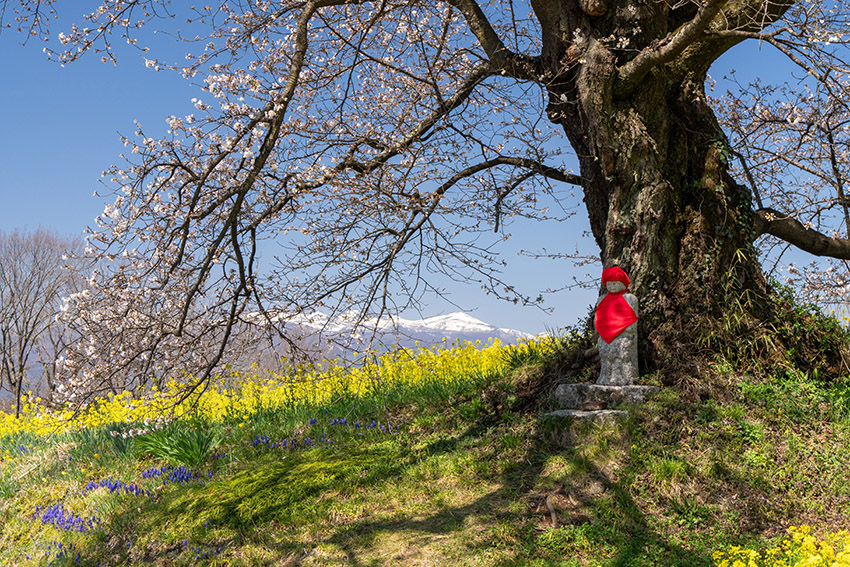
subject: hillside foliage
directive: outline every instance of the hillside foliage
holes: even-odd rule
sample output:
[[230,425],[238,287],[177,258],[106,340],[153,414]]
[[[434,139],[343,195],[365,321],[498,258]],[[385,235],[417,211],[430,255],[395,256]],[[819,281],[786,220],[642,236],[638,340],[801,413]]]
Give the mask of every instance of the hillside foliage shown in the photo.
[[[776,374],[768,367],[740,375],[740,361],[710,360],[712,386],[697,397],[679,387],[666,387],[645,406],[629,408],[630,418],[621,431],[579,427],[568,443],[539,414],[551,405],[545,386],[569,369],[588,339],[576,331],[514,346],[457,344],[449,348],[387,354],[361,370],[335,373],[332,365],[294,377],[230,374],[218,389],[201,393],[195,410],[164,405],[166,392],[151,392],[147,400],[118,396],[98,402],[60,428],[31,400],[22,420],[3,420],[0,456],[0,565],[318,565],[360,563],[377,565],[618,566],[793,567],[846,565],[850,503],[850,380],[845,376],[827,383],[799,370]],[[661,386],[663,376],[646,375],[642,380]]]

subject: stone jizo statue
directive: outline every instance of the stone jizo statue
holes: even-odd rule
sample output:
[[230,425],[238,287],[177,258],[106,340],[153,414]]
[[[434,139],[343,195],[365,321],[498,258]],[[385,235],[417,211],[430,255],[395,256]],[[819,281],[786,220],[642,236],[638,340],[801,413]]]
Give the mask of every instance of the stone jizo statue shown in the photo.
[[630,279],[621,268],[615,266],[603,270],[602,281],[608,293],[601,297],[596,308],[594,325],[599,333],[598,346],[601,365],[601,371],[596,383],[602,385],[631,385],[637,383],[638,373],[637,336],[638,298],[629,292]]

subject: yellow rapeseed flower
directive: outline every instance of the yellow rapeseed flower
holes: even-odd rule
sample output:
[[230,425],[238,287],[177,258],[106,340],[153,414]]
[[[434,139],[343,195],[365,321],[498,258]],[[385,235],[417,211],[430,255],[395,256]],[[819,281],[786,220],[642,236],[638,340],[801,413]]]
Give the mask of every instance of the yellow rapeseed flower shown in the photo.
[[301,367],[290,374],[262,373],[256,365],[244,372],[229,372],[216,377],[214,386],[172,408],[172,402],[190,376],[172,377],[160,388],[151,387],[141,399],[126,391],[97,400],[76,417],[70,407],[54,410],[48,409],[30,395],[24,396],[20,418],[0,412],[0,437],[25,432],[40,435],[118,423],[140,423],[146,420],[193,413],[213,422],[236,416],[247,419],[259,409],[295,405],[303,403],[322,404],[347,395],[364,396],[376,394],[388,387],[419,387],[434,383],[454,383],[466,380],[473,376],[499,372],[505,368],[505,349],[514,349],[520,352],[533,348],[544,348],[555,343],[553,338],[546,337],[505,347],[497,340],[490,340],[484,345],[458,341],[449,345],[439,345],[432,348],[402,349],[377,356],[364,356],[366,362],[354,368],[338,360],[327,361],[316,368]]
[[769,549],[762,554],[754,550],[744,549],[737,546],[730,546],[725,552],[719,551],[714,552],[712,557],[716,567],[850,567],[850,532],[845,530],[828,534],[821,540],[814,536],[809,526],[793,526],[788,529],[788,535],[781,543],[779,547]]

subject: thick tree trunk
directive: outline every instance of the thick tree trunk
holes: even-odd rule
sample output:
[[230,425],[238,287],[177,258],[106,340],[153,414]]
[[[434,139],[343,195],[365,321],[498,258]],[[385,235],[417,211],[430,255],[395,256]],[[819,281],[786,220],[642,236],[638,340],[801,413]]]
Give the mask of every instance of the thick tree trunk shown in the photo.
[[[544,23],[543,29],[573,30],[569,38],[544,37],[544,63],[553,75],[549,83],[549,118],[563,127],[579,157],[585,201],[593,234],[600,248],[603,266],[619,265],[628,272],[633,282],[631,288],[642,304],[639,330],[642,371],[651,371],[677,355],[677,336],[692,334],[696,320],[720,315],[725,299],[723,290],[738,292],[753,290],[763,297],[766,285],[753,248],[753,216],[749,191],[736,183],[727,172],[727,142],[706,100],[703,86],[710,60],[682,71],[674,66],[661,66],[647,74],[635,90],[624,94],[614,93],[617,66],[628,60],[630,50],[613,48],[610,41],[586,37],[589,16],[576,5],[564,2],[536,2],[539,16],[557,18],[559,26]],[[647,34],[652,23],[666,20],[647,13],[659,8],[635,3],[632,20],[608,22],[610,36]],[[545,11],[560,4],[558,13]],[[619,7],[618,14],[631,12]]]

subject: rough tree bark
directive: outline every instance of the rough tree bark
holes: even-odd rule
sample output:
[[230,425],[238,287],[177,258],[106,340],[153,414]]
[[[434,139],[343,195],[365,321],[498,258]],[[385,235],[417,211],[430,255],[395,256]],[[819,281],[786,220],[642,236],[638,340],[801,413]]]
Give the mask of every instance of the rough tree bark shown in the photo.
[[[696,41],[681,49],[670,49],[686,33],[700,34],[724,3],[707,1],[698,12],[692,4],[678,19],[667,4],[636,1],[611,3],[536,0],[532,2],[543,28],[543,64],[548,73],[549,119],[561,125],[579,157],[585,205],[604,266],[619,265],[629,273],[642,307],[640,323],[641,359],[644,372],[665,361],[674,334],[688,332],[694,315],[718,315],[723,306],[721,283],[734,282],[736,289],[766,292],[766,283],[752,245],[756,235],[750,190],[736,183],[728,173],[728,144],[703,91],[708,69],[716,58],[739,40],[732,38]],[[775,21],[791,4],[771,4],[761,23]],[[675,30],[662,29],[681,20],[682,25],[667,44],[655,46],[649,41]],[[600,38],[629,38],[618,45]],[[650,64],[640,59],[654,55],[659,59]],[[649,43],[651,51],[640,50]]]

